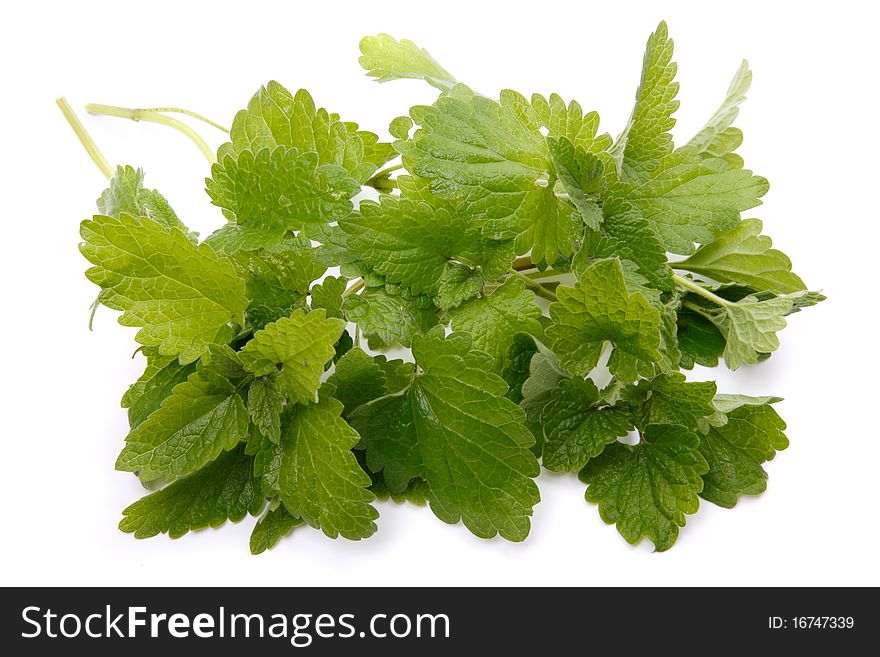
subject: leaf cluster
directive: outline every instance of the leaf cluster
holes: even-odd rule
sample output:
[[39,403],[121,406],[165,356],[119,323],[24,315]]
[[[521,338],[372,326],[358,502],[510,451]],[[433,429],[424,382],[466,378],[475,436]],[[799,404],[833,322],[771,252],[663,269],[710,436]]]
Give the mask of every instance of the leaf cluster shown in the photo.
[[135,327],[147,368],[122,399],[132,426],[115,466],[159,488],[124,510],[120,529],[142,537],[191,531],[259,515],[250,544],[254,554],[269,549],[299,526],[309,525],[332,538],[365,539],[377,531],[377,499],[426,504],[441,521],[462,524],[479,538],[526,539],[539,493],[535,480],[542,469],[575,473],[586,486],[585,496],[630,544],[647,537],[659,551],[670,548],[701,499],[727,508],[766,487],[764,464],[788,444],[774,398],[719,394],[714,383],[688,381],[681,370],[724,364],[731,369],[760,362],[776,350],[788,315],[825,298],[808,289],[764,233],[761,220],[741,216],[760,205],[769,183],[746,168],[736,151],[743,134],[733,124],[752,77],[743,62],[718,110],[691,140],[676,148],[671,134],[679,101],[672,41],[663,22],[649,38],[632,115],[616,139],[599,129],[599,115],[559,96],[502,91],[497,99],[480,94],[453,77],[426,50],[383,34],[361,41],[361,64],[376,80],[421,79],[439,90],[434,104],[417,106],[390,123],[388,142],[316,104],[309,93],[270,82],[236,116],[205,185],[209,198],[226,223],[200,242],[159,193],[145,188],[143,171],[121,166],[98,201],[99,214],[81,224],[81,252],[92,265],[86,276],[101,289],[97,302],[120,312],[119,323]]

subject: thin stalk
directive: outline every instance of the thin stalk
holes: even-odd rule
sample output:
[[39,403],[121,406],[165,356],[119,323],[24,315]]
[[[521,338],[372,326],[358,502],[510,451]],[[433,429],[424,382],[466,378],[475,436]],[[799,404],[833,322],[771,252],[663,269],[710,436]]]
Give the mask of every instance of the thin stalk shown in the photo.
[[536,279],[547,278],[555,276],[561,276],[566,274],[570,272],[563,272],[559,271],[549,268],[549,269],[542,271],[527,272],[525,275],[532,279]]
[[706,311],[706,309],[692,302],[688,301],[684,301],[682,305],[686,308],[690,310],[711,321],[713,319],[711,315]]
[[391,173],[403,168],[403,164],[399,163],[387,167],[377,172],[366,181],[365,185],[373,188],[381,192],[389,192],[394,189],[398,189],[398,184],[396,180],[389,177]]
[[371,177],[372,179],[381,178],[386,178],[393,172],[399,170],[403,168],[403,163],[399,163],[394,165],[389,166],[377,172]]
[[202,115],[190,110],[184,108],[166,107],[159,107],[157,108],[142,108],[138,111],[156,113],[176,113],[183,114],[190,117],[205,123],[219,130],[228,134],[231,130],[213,121]]
[[394,189],[398,188],[397,180],[385,178],[372,178],[366,182],[366,185],[372,187],[381,192],[389,192]]
[[536,294],[538,296],[551,301],[556,301],[557,299],[556,294],[542,285],[534,281],[520,272],[514,269],[510,269],[509,272],[523,281],[526,287]]
[[726,300],[699,285],[695,282],[675,274],[673,274],[672,278],[674,282],[680,286],[685,288],[722,307],[726,307],[731,304]]
[[168,126],[178,130],[192,140],[211,164],[216,163],[216,158],[213,150],[197,132],[189,126],[181,121],[157,112],[139,109],[127,108],[101,104],[88,104],[85,109],[89,114],[113,116],[121,118],[125,118],[135,121],[146,121]]
[[66,99],[62,97],[56,100],[56,103],[60,109],[84,148],[93,162],[104,175],[110,180],[114,174],[114,169],[95,143],[79,119]]
[[359,278],[354,281],[352,285],[347,288],[341,295],[343,299],[347,298],[351,295],[356,293],[365,287],[365,281],[361,278]]

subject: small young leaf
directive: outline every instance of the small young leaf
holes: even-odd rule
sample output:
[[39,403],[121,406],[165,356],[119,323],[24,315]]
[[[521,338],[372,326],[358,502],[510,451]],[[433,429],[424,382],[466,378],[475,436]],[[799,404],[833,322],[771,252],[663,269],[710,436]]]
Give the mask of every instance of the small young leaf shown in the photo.
[[319,382],[325,365],[334,355],[334,344],[342,334],[345,324],[343,320],[326,317],[325,311],[318,309],[306,314],[301,310],[297,310],[288,317],[277,321],[256,332],[251,340],[241,349],[241,359],[246,370],[259,377],[277,373],[279,384],[285,396],[294,403],[307,403],[316,401]]
[[333,396],[344,404],[344,416],[348,416],[354,409],[363,404],[386,394],[386,377],[380,365],[360,348],[352,348],[336,364],[336,368],[333,374],[328,379],[326,383],[334,387]]
[[127,166],[119,166],[107,189],[103,191],[96,204],[100,214],[119,219],[122,214],[138,217],[147,217],[168,229],[176,228],[185,234],[192,243],[197,244],[199,235],[191,231],[182,223],[165,198],[156,190],[143,188],[144,174],[143,170]]
[[719,108],[706,124],[683,148],[699,154],[715,157],[725,158],[731,163],[742,162],[732,152],[742,142],[742,134],[740,130],[731,126],[739,114],[739,106],[745,99],[751,83],[752,75],[747,62],[743,60],[728,88],[727,95]]
[[666,22],[662,21],[648,39],[640,82],[636,95],[636,102],[630,118],[623,132],[617,139],[612,150],[626,178],[635,180],[655,168],[661,159],[673,151],[671,131],[675,124],[674,113],[679,107],[679,101],[675,99],[680,85],[674,81],[678,65],[672,61],[674,43],[669,37]]
[[559,301],[550,305],[551,324],[546,330],[552,350],[560,356],[562,365],[583,376],[598,364],[605,343],[611,341],[615,347],[609,365],[611,372],[625,380],[635,380],[640,373],[650,372],[651,364],[659,359],[660,327],[660,315],[641,294],[628,292],[619,260],[610,259],[597,262],[585,271],[574,288],[560,286],[557,292]]
[[379,83],[399,79],[420,79],[442,91],[450,89],[458,82],[424,49],[420,48],[410,40],[405,39],[397,40],[387,34],[383,33],[375,36],[365,37],[360,42],[361,55],[359,62],[369,76],[376,78]]
[[261,432],[274,443],[278,443],[280,439],[280,424],[284,401],[284,394],[279,385],[278,378],[275,374],[255,379],[249,387],[247,395],[247,408],[250,421],[254,423]]

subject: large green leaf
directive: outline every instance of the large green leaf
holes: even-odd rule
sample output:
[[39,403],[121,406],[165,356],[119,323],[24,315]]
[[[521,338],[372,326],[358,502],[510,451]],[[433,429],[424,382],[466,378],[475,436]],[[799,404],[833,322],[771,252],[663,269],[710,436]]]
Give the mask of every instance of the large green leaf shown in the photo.
[[619,532],[629,543],[636,544],[645,536],[652,541],[658,551],[664,551],[671,547],[677,539],[680,527],[685,527],[686,515],[695,513],[699,506],[698,495],[704,486],[701,477],[709,469],[699,451],[699,437],[689,430],[679,425],[650,425],[644,433],[640,444],[633,446],[618,443],[610,445],[600,456],[591,460],[580,474],[581,480],[588,484],[586,501],[598,503],[601,517],[607,523],[616,524]]
[[158,223],[123,214],[118,218],[99,216],[81,223],[81,252],[94,266],[86,271],[87,278],[102,288],[101,302],[110,308],[123,311],[119,321],[121,325],[142,327],[135,338],[141,345],[158,347],[160,355],[179,356],[181,363],[196,361],[232,322],[242,324],[248,302],[243,281],[230,262],[205,245],[194,246],[178,228],[168,229]]
[[532,480],[539,472],[538,463],[529,449],[534,440],[523,424],[524,412],[503,396],[508,388],[501,378],[491,373],[492,363],[487,354],[470,349],[471,339],[465,334],[453,334],[446,339],[433,334],[414,339],[413,354],[421,372],[403,392],[381,398],[358,408],[349,419],[365,440],[367,451],[367,463],[372,470],[381,470],[390,491],[403,491],[411,479],[421,477],[427,482],[429,503],[435,514],[443,521],[453,523],[460,521],[478,537],[490,538],[498,534],[509,540],[523,540],[529,532],[531,509],[539,500],[538,490]]
[[339,536],[353,540],[367,538],[376,531],[375,520],[379,514],[371,504],[373,496],[367,489],[371,483],[370,477],[359,466],[351,450],[359,440],[358,434],[340,417],[343,410],[343,403],[331,398],[323,398],[314,404],[293,406],[284,415],[278,477],[280,497],[288,511],[332,538]]
[[211,527],[218,527],[228,520],[239,521],[248,514],[257,515],[264,505],[264,499],[252,472],[252,460],[240,447],[220,456],[205,467],[183,479],[178,480],[130,505],[123,512],[124,517],[118,526],[122,531],[133,533],[136,538],[147,538],[165,532],[172,538],[177,538],[191,531]]

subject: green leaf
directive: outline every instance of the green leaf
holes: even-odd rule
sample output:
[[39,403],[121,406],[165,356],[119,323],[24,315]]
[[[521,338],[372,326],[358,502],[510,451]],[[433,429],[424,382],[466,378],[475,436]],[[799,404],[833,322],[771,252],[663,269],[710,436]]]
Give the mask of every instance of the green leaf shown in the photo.
[[244,294],[244,283],[229,261],[217,255],[206,245],[195,246],[177,229],[167,229],[154,221],[143,221],[128,215],[117,218],[98,216],[82,222],[80,251],[94,266],[87,270],[86,277],[102,288],[101,302],[110,308],[123,311],[119,321],[121,325],[142,327],[135,337],[138,342],[146,347],[157,347],[161,355],[178,356],[183,364],[195,361],[231,322],[242,324],[248,301]]
[[345,122],[349,141],[354,137],[360,139],[363,145],[363,162],[357,170],[359,176],[358,181],[364,183],[372,176],[373,171],[380,168],[390,161],[399,156],[392,143],[378,141],[379,137],[374,133],[367,131],[359,130],[358,123]]
[[333,386],[334,390],[333,396],[343,403],[345,409],[343,415],[347,417],[353,410],[362,404],[387,394],[385,373],[380,365],[360,348],[353,348],[346,353],[336,364],[335,372],[327,379],[327,384]]
[[108,188],[103,191],[96,203],[100,214],[116,218],[124,214],[142,218],[146,217],[169,229],[176,228],[187,235],[188,239],[195,244],[198,242],[198,233],[192,232],[181,222],[165,198],[156,190],[143,188],[144,174],[143,169],[135,169],[130,166],[118,166]]
[[453,309],[469,299],[479,295],[483,290],[485,282],[484,275],[478,271],[456,262],[447,268],[439,282],[437,295],[433,299],[434,303],[438,308],[446,310]]
[[327,318],[322,308],[305,314],[300,308],[286,318],[281,319],[256,332],[253,337],[241,350],[240,356],[246,370],[259,377],[277,373],[279,386],[292,403],[309,403],[317,400],[317,391],[324,366],[334,355],[334,344],[340,337],[345,327],[345,321],[334,318]]
[[389,126],[389,134],[396,139],[401,139],[405,140],[409,137],[409,133],[413,126],[413,120],[408,116],[399,116],[392,120]]
[[450,90],[457,82],[428,52],[407,39],[397,40],[387,34],[381,33],[375,36],[364,37],[360,43],[361,56],[358,63],[366,70],[368,76],[376,78],[378,82],[384,82],[401,79],[420,79],[442,91]]
[[234,155],[228,154],[212,166],[212,177],[206,180],[207,190],[213,204],[222,208],[227,219],[231,222],[209,237],[208,242],[216,249],[225,253],[262,248],[277,251],[290,231],[319,232],[322,226],[347,216],[353,208],[349,199],[360,191],[360,183],[351,179],[344,168],[334,165],[320,165],[316,153],[301,153],[295,148],[279,146],[274,148],[264,148],[256,152],[245,150]]
[[599,390],[591,380],[578,378],[562,381],[551,391],[541,414],[541,422],[546,440],[543,450],[543,466],[552,471],[580,471],[590,459],[601,454],[608,444],[613,443],[620,437],[626,436],[633,426],[625,410],[611,407],[601,407]]
[[745,219],[733,228],[719,235],[714,241],[704,245],[686,259],[675,263],[675,268],[685,270],[723,282],[733,282],[748,286],[758,291],[768,291],[780,293],[789,293],[805,290],[806,286],[800,278],[791,271],[791,261],[783,252],[771,248],[772,242],[770,238],[761,234],[762,222],[757,219]]
[[[717,411],[726,416],[734,411],[744,406],[763,406],[776,403],[782,401],[782,398],[771,396],[751,396],[739,394],[716,394],[713,404]],[[717,426],[723,425],[726,421],[726,417],[724,422]]]
[[529,532],[531,509],[539,500],[538,490],[532,480],[539,472],[538,462],[528,449],[534,440],[523,424],[524,412],[504,397],[508,387],[501,378],[491,373],[491,362],[486,354],[470,349],[471,338],[465,334],[453,334],[446,339],[434,333],[414,340],[413,353],[421,372],[403,392],[382,398],[360,407],[352,414],[351,421],[361,434],[367,446],[367,462],[371,470],[382,470],[390,491],[402,491],[413,477],[422,477],[428,484],[428,498],[433,512],[444,522],[455,523],[461,520],[470,531],[481,538],[490,538],[498,534],[509,540],[523,540]]
[[438,295],[441,282],[451,265],[450,260],[473,246],[480,236],[471,229],[467,217],[459,213],[452,213],[443,207],[436,209],[426,203],[384,195],[378,203],[366,200],[360,203],[359,213],[339,223],[347,235],[346,245],[387,282],[410,288],[415,294]]
[[476,94],[463,85],[458,85],[431,105],[411,108],[411,117],[420,127],[410,140],[398,140],[394,145],[401,152],[407,171],[430,180],[431,191],[443,199],[467,199],[472,211],[484,217],[483,237],[496,240],[516,239],[517,253],[532,252],[533,260],[550,264],[574,253],[580,233],[580,223],[572,206],[556,198],[550,176],[553,170],[539,117],[524,97],[510,90],[502,91],[500,103]]
[[797,293],[790,297],[792,301],[792,307],[788,314],[793,314],[800,311],[801,309],[815,305],[827,299],[827,297],[818,291],[805,291],[803,292]]
[[249,387],[247,397],[247,409],[249,418],[267,438],[276,444],[280,442],[280,424],[285,398],[276,375],[269,375],[254,380]]
[[793,302],[792,297],[779,297],[763,300],[751,295],[733,303],[728,303],[709,316],[727,342],[723,355],[728,369],[735,370],[743,364],[757,364],[760,354],[768,354],[776,350],[780,344],[776,333],[786,327],[785,315],[791,311]]
[[678,344],[681,351],[680,367],[691,370],[696,364],[706,367],[715,367],[723,354],[726,344],[724,337],[713,323],[702,315],[687,309],[681,308],[677,314],[677,330]]
[[344,277],[337,277],[329,276],[311,288],[311,305],[314,310],[320,308],[324,309],[328,317],[343,318],[342,306],[343,300],[342,294],[346,291],[347,281]]
[[418,298],[405,298],[400,295],[392,295],[379,288],[371,288],[364,294],[347,298],[344,304],[344,311],[347,319],[357,324],[364,335],[374,337],[384,345],[399,344],[407,347],[411,345],[414,336],[424,333],[437,323],[437,317],[430,307],[421,307]]
[[371,483],[370,477],[360,468],[351,450],[359,440],[358,434],[340,417],[343,410],[343,404],[331,397],[306,406],[293,406],[285,413],[282,434],[279,482],[281,500],[288,511],[332,538],[339,536],[353,540],[367,538],[376,531],[375,521],[379,514],[370,503],[374,496],[366,489]]
[[530,375],[530,365],[533,357],[538,351],[537,344],[531,336],[520,333],[515,335],[513,341],[508,350],[505,360],[506,365],[500,374],[508,385],[509,390],[506,396],[517,404],[523,399],[522,389],[523,385]]
[[671,278],[672,272],[667,263],[667,253],[657,233],[636,207],[629,202],[614,198],[608,198],[603,204],[604,222],[598,231],[586,231],[582,247],[575,256],[572,262],[572,269],[578,277],[589,267],[592,258],[604,259],[614,257],[631,261],[650,285],[659,290],[671,290],[674,286]]
[[695,153],[707,156],[723,158],[735,166],[742,166],[740,157],[732,153],[742,143],[742,133],[738,128],[731,127],[739,112],[739,106],[745,99],[751,83],[752,77],[747,61],[743,60],[728,88],[727,95],[719,108],[706,124],[683,148]]
[[732,508],[736,503],[739,495],[754,495],[762,493],[766,488],[767,475],[761,464],[773,458],[777,451],[787,448],[789,442],[783,432],[786,425],[769,403],[748,403],[730,408],[731,402],[738,403],[742,400],[726,400],[721,403],[727,407],[727,422],[721,427],[710,426],[707,433],[700,438],[700,451],[708,463],[709,469],[703,476],[704,485],[701,495],[704,499],[724,507]]
[[247,436],[248,418],[244,403],[237,388],[227,380],[215,374],[200,370],[175,387],[172,392],[155,411],[128,434],[125,445],[116,462],[116,470],[136,472],[142,481],[178,478],[196,471],[215,459],[224,451],[232,449]]
[[376,163],[376,156],[380,151],[375,134],[357,130],[356,124],[342,122],[337,115],[316,107],[310,94],[302,88],[293,95],[276,81],[271,81],[265,86],[260,88],[250,101],[246,110],[238,111],[231,128],[230,141],[219,148],[217,160],[222,162],[227,155],[235,155],[245,151],[256,153],[266,148],[273,149],[278,146],[294,147],[300,155],[311,152],[317,155],[319,165],[336,165],[344,168],[352,178],[359,182],[365,182],[380,165]]
[[[481,210],[465,199],[452,200],[441,198],[431,191],[431,182],[427,179],[403,174],[397,178],[401,196],[412,201],[419,201],[430,206],[437,215],[455,217],[451,220],[465,233],[456,239],[459,248],[455,256],[456,263],[445,271],[439,285],[440,291],[434,302],[442,308],[451,308],[480,291],[484,281],[493,281],[508,271],[514,258],[514,244],[512,239],[498,240],[481,235],[485,217],[481,216]],[[472,288],[475,282],[479,282],[479,288]],[[439,230],[440,235],[446,235],[445,231]]]
[[269,508],[259,520],[255,526],[250,538],[250,550],[254,556],[272,548],[283,538],[290,534],[294,528],[303,524],[303,520],[290,514],[283,505],[279,505],[274,508]]
[[769,189],[767,180],[745,169],[732,167],[720,158],[700,158],[686,152],[676,152],[662,159],[650,174],[633,183],[617,183],[608,191],[612,196],[627,200],[635,206],[656,230],[667,250],[680,254],[691,254],[694,250],[694,242],[705,243],[711,242],[721,233],[737,225],[741,212],[760,205],[760,199]]
[[523,398],[520,403],[526,414],[526,425],[532,433],[536,441],[532,451],[540,457],[543,450],[545,439],[541,417],[542,410],[549,400],[551,393],[561,381],[572,378],[572,374],[563,368],[555,354],[540,342],[536,342],[537,351],[533,356],[529,365],[529,375],[522,385],[521,393]]
[[598,504],[601,517],[608,524],[616,524],[619,532],[629,544],[637,544],[644,536],[652,541],[657,551],[665,551],[676,542],[680,527],[685,527],[686,515],[695,513],[699,507],[698,495],[704,486],[701,476],[707,472],[708,466],[698,449],[700,444],[698,437],[688,429],[675,425],[652,425],[647,428],[640,444],[633,446],[616,443],[611,445],[598,457],[591,460],[580,474],[580,479],[587,484],[586,500]]
[[575,146],[568,138],[563,137],[558,139],[548,139],[548,145],[551,157],[563,188],[579,211],[586,226],[594,231],[598,230],[603,219],[602,210],[597,202],[605,191],[604,164],[595,154],[589,152],[581,146]]
[[662,21],[648,40],[644,57],[640,83],[636,93],[636,102],[628,123],[614,144],[613,153],[620,166],[625,179],[641,179],[648,172],[656,168],[661,160],[672,152],[673,146],[670,130],[675,126],[674,112],[679,108],[679,101],[675,99],[680,85],[674,81],[678,65],[672,61],[674,45],[668,34],[666,23]]
[[261,488],[265,497],[272,499],[276,498],[280,495],[279,478],[282,450],[281,443],[274,443],[267,437],[261,433],[257,427],[252,425],[250,428],[248,441],[246,447],[246,453],[253,457],[253,475],[259,479]]
[[[333,364],[337,363],[353,346],[353,339],[347,330],[344,330],[342,334],[335,344],[334,347],[334,355],[332,359]],[[325,365],[325,372],[330,368],[330,362]]]
[[670,374],[661,374],[650,380],[641,381],[638,385],[637,394],[642,407],[638,422],[641,427],[653,424],[676,424],[688,427],[695,427],[701,418],[713,415],[716,409],[713,403],[717,390],[715,382],[688,382],[683,374],[677,372]]
[[209,378],[217,376],[224,378],[241,388],[246,385],[251,379],[250,375],[246,372],[238,352],[228,345],[211,345],[206,353],[199,362],[198,370]]
[[299,238],[292,240],[285,240],[277,251],[269,251],[262,248],[250,251],[238,251],[232,257],[233,263],[246,282],[246,294],[250,301],[246,313],[249,324],[258,329],[289,315],[296,309],[304,306],[310,283],[320,277],[327,269],[315,261],[312,247],[307,239]]
[[677,292],[672,294],[668,301],[661,308],[661,335],[660,350],[661,358],[659,362],[659,368],[661,372],[668,373],[678,371],[681,367],[682,354],[679,343],[677,317],[681,306],[681,298]]
[[560,286],[557,290],[558,301],[550,305],[551,325],[545,330],[552,350],[559,355],[562,365],[583,376],[597,366],[606,342],[611,342],[615,348],[608,365],[612,373],[624,380],[634,380],[640,374],[651,373],[653,363],[659,359],[660,329],[660,315],[641,294],[628,292],[620,261],[615,259],[597,261],[583,273],[575,287]]
[[252,474],[252,459],[244,454],[244,448],[240,447],[221,456],[190,476],[176,481],[128,506],[124,511],[118,528],[124,532],[133,533],[136,538],[148,538],[165,532],[172,538],[178,538],[190,531],[211,527],[218,527],[228,520],[238,522],[248,514],[257,516],[264,504],[264,499]]
[[160,407],[162,402],[170,395],[174,387],[183,382],[196,370],[195,364],[182,365],[177,358],[170,356],[160,356],[156,350],[151,348],[143,350],[147,360],[147,365],[143,374],[135,383],[131,385],[122,398],[121,406],[128,409],[129,426],[133,429],[143,422],[146,418]]
[[598,135],[599,115],[594,111],[584,113],[579,103],[571,101],[567,104],[558,94],[552,93],[548,99],[539,94],[532,94],[531,99],[531,108],[540,127],[545,129],[547,137],[551,139],[567,139],[577,148],[586,150],[588,153],[597,154],[608,151],[612,144],[612,139],[606,132]]
[[381,473],[372,473],[373,483],[370,488],[378,500],[386,501],[390,500],[398,504],[406,502],[420,506],[425,506],[428,502],[428,490],[427,483],[423,480],[418,478],[411,480],[409,484],[403,492],[394,492],[389,489],[385,483]]
[[404,361],[400,359],[389,360],[383,355],[378,355],[373,357],[374,363],[381,369],[385,379],[385,384],[388,394],[393,394],[401,391],[411,383],[415,367],[414,363]]
[[453,330],[466,332],[472,336],[473,347],[489,353],[495,361],[495,370],[498,374],[506,364],[505,358],[518,332],[540,337],[542,329],[538,319],[541,315],[541,310],[535,303],[535,296],[525,288],[524,283],[516,278],[508,278],[505,282],[490,294],[464,303],[448,313]]

